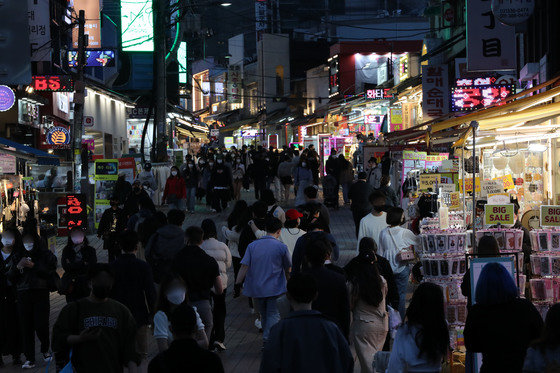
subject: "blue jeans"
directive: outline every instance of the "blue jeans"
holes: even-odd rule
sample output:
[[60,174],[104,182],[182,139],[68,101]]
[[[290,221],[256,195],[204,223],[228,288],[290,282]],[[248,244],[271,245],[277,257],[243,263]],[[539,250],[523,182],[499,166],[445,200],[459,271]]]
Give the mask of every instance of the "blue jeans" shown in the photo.
[[349,198],[349,191],[351,183],[343,183],[342,186],[343,195],[343,199],[344,203],[348,203],[350,201]]
[[280,321],[280,314],[277,305],[277,296],[272,297],[260,298],[253,298],[257,302],[258,310],[261,316],[261,321],[263,332],[263,341],[267,342],[269,336],[270,330],[274,325]]
[[169,210],[173,209],[177,209],[183,211],[184,211],[185,207],[185,199],[179,199],[174,202],[170,203],[168,203]]
[[195,187],[191,187],[186,189],[186,193],[187,209],[188,211],[193,212],[195,211],[196,191],[198,189]]
[[396,284],[399,296],[399,308],[398,310],[400,314],[402,319],[404,320],[406,311],[406,298],[408,287],[408,283],[410,272],[410,266],[407,265],[403,271],[399,273],[394,273],[394,277]]

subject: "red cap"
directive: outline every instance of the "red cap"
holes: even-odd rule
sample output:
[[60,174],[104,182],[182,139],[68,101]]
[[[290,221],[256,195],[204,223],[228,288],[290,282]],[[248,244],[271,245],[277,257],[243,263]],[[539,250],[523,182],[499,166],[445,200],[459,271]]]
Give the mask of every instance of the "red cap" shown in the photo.
[[296,220],[299,218],[303,217],[303,214],[298,211],[295,209],[288,209],[290,210],[286,211],[285,215],[288,220]]

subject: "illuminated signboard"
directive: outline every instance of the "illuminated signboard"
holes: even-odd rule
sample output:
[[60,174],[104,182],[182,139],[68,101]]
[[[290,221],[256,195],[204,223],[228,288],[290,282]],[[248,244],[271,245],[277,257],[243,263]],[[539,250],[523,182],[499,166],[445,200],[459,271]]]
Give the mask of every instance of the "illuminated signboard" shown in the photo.
[[367,99],[374,100],[389,99],[393,98],[393,94],[389,93],[389,88],[384,89],[382,88],[376,88],[374,89],[367,89],[366,91],[365,98]]
[[[74,0],[72,2],[75,14],[78,15],[80,10],[84,10],[85,14],[85,18],[84,33],[88,35],[88,42],[85,48],[90,49],[96,49],[101,48],[101,28],[100,5],[100,0]],[[79,28],[76,24],[72,31],[72,42],[73,48],[78,48],[78,40]]]
[[187,82],[187,43],[185,42],[181,42],[177,51],[177,59],[179,71],[179,83],[184,84],[188,83]]
[[334,57],[330,59],[329,60],[329,97],[332,97],[339,93],[339,64],[338,57]]
[[46,135],[46,141],[48,145],[52,145],[58,147],[64,147],[70,145],[70,137],[71,139],[70,133],[68,129],[64,127],[54,126],[56,127],[51,127],[48,131]]
[[14,104],[16,100],[16,98],[13,90],[9,87],[4,85],[0,85],[0,112],[6,111],[11,109]]
[[494,105],[515,94],[515,85],[480,85],[478,86],[462,86],[451,88],[451,110],[456,112],[463,111],[471,111],[476,110]]
[[[109,50],[91,50],[85,52],[86,66],[91,67],[115,67],[115,51]],[[73,51],[68,51],[68,67],[78,67],[78,62],[77,51],[71,50]]]
[[364,118],[364,124],[377,124],[382,123],[383,119],[383,115],[365,115]]
[[45,75],[41,76],[32,76],[32,86],[35,91],[41,91],[64,92],[72,92],[74,89],[73,82],[72,78],[68,75]]
[[122,51],[150,52],[154,52],[154,44],[153,39],[154,35],[152,3],[152,0],[121,0],[121,32]]
[[409,68],[409,55],[408,53],[399,58],[399,78],[401,82],[405,80],[410,77]]
[[86,198],[84,194],[70,194],[66,196],[66,202],[67,210],[66,208],[67,226],[69,230],[75,227],[87,227],[87,215]]

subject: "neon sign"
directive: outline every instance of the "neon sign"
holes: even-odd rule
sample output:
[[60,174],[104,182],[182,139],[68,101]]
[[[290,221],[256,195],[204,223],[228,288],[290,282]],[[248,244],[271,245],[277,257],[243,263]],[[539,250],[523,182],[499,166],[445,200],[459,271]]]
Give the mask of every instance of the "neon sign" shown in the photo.
[[46,75],[42,76],[32,76],[32,86],[35,91],[67,92],[71,92],[74,90],[72,78],[68,75]]
[[451,89],[451,110],[456,112],[463,111],[472,111],[488,107],[498,103],[515,94],[515,86],[511,85],[482,85],[478,86],[471,85],[465,86],[455,87]]
[[393,98],[393,94],[389,93],[390,89],[388,88],[385,89],[381,88],[376,88],[374,89],[368,89],[367,88],[365,97],[366,99],[375,100],[389,99]]
[[87,219],[86,200],[84,194],[70,194],[66,196],[66,204],[67,208],[66,212],[67,216],[67,225],[68,229],[76,227],[83,227],[87,226]]

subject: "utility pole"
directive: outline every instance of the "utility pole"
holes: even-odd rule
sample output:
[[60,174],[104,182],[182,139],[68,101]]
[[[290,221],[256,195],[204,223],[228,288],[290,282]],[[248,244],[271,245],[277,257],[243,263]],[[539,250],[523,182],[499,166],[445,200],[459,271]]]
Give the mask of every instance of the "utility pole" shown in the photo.
[[84,68],[85,62],[85,49],[88,37],[85,33],[85,10],[79,10],[78,29],[77,77],[75,81],[74,108],[74,122],[73,129],[74,139],[73,149],[74,171],[74,191],[81,191],[83,194],[88,192],[82,188],[81,181],[84,177],[87,181],[88,174],[83,175],[81,154],[83,131],[83,120],[85,96]]
[[166,63],[165,59],[166,51],[166,26],[167,2],[164,0],[155,0],[153,4],[154,18],[154,26],[155,46],[154,59],[155,75],[154,79],[155,93],[155,111],[154,124],[156,131],[156,138],[154,139],[155,149],[155,157],[152,161],[160,162],[165,161],[167,152],[166,146],[167,144],[167,135],[166,88]]

